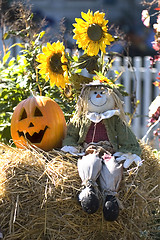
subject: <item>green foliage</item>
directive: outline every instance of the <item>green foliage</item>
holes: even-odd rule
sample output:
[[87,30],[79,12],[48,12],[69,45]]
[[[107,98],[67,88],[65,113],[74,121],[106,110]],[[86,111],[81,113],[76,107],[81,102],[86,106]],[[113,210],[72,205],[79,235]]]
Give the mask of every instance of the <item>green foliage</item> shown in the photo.
[[7,65],[6,61],[4,61],[0,66],[0,110],[1,108],[0,117],[0,140],[3,141],[8,141],[10,138],[10,126],[11,118],[13,111],[14,107],[23,99],[27,96],[28,96],[28,92],[27,88],[23,87],[25,86],[26,79],[25,75],[26,71],[26,62],[22,61],[21,57],[17,56],[17,59],[12,58]]
[[[73,108],[74,102],[70,101],[61,94],[60,90],[56,87],[51,88],[49,82],[48,82],[38,74],[36,67],[37,67],[36,57],[41,51],[42,46],[42,42],[40,41],[44,34],[44,32],[41,32],[35,36],[35,40],[25,44],[17,44],[23,48],[18,56],[9,60],[10,53],[9,50],[3,58],[3,62],[0,62],[0,115],[0,141],[7,143],[11,139],[10,130],[11,119],[14,109],[18,104],[21,101],[25,99],[30,96],[33,91],[34,94],[48,96],[55,100],[58,103],[65,114],[67,120],[69,119],[74,107]],[[12,45],[9,49],[16,45],[13,46]]]

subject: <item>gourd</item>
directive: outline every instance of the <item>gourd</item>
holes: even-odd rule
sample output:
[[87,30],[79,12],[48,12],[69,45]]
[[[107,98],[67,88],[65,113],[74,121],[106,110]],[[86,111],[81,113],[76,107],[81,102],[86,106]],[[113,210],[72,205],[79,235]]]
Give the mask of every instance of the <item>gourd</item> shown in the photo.
[[17,147],[24,148],[28,143],[36,146],[45,151],[49,151],[53,149],[53,148],[57,148],[61,147],[63,138],[65,137],[66,131],[66,123],[64,115],[59,105],[55,101],[48,97],[42,96],[32,96],[20,102],[16,107],[13,113],[11,121],[11,135],[14,142]]

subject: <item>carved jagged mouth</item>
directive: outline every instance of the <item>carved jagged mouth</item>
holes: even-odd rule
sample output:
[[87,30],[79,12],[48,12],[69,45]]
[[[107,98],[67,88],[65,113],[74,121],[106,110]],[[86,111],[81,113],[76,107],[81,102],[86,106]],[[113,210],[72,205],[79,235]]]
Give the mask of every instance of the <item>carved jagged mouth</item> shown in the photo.
[[32,143],[40,143],[42,141],[44,134],[48,127],[47,125],[44,130],[41,130],[37,133],[36,131],[32,136],[27,132],[25,135],[23,131],[20,131],[18,130],[19,137],[23,136],[25,138],[31,142]]

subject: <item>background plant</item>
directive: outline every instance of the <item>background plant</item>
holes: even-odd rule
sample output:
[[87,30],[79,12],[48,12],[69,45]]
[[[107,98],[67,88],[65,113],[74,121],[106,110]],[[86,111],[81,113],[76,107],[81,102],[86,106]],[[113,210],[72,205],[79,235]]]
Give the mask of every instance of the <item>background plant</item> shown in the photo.
[[[154,37],[154,41],[152,42],[152,46],[153,48],[156,52],[155,56],[152,58],[151,59],[151,67],[158,61],[160,61],[160,1],[158,0],[154,0],[150,2],[143,1],[143,3],[142,4],[147,8],[142,11],[142,20],[145,26],[147,27],[151,27],[153,28],[155,33]],[[156,126],[156,130],[153,131],[153,136],[157,138],[158,138],[159,144],[160,147],[160,129],[159,125],[160,109],[160,100],[159,102],[160,96],[158,96],[151,104],[149,108],[149,114],[148,127],[151,129]],[[153,82],[154,85],[160,89],[160,77],[158,76],[157,75],[157,79]],[[153,17],[156,16],[156,22],[153,24],[151,24],[151,18]],[[154,11],[151,15],[150,13],[151,9],[152,11],[154,7]],[[158,75],[160,75],[160,71],[159,73]]]
[[[10,8],[8,12],[3,13],[3,10],[5,10],[1,4],[1,12],[2,20],[1,18],[3,37],[3,50],[4,54],[3,59],[0,63],[0,129],[0,141],[7,142],[11,139],[10,130],[11,116],[12,118],[13,111],[19,102],[28,97],[33,93],[35,94],[46,95],[56,100],[64,112],[66,112],[66,120],[73,110],[73,104],[70,104],[70,102],[66,102],[68,98],[62,97],[59,89],[55,86],[56,87],[51,88],[49,83],[37,73],[37,66],[36,57],[41,51],[43,43],[42,38],[46,32],[43,31],[39,32],[40,28],[45,25],[44,20],[37,29],[33,23],[33,14],[28,7],[21,4],[22,3],[18,3]],[[12,37],[18,37],[21,43],[16,43],[11,46],[7,46],[5,42]],[[17,46],[20,47],[20,51],[16,58],[10,58],[10,54],[12,49]],[[16,7],[17,10],[14,23],[9,25],[9,20],[10,12],[14,11]],[[6,32],[3,31],[7,28]]]

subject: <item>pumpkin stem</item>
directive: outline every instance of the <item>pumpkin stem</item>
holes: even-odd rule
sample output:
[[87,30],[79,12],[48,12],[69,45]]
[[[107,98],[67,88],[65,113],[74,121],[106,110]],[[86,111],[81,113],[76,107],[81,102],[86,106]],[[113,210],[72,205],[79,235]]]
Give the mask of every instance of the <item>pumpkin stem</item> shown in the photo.
[[36,91],[31,89],[30,90],[30,97],[34,97],[37,96]]

